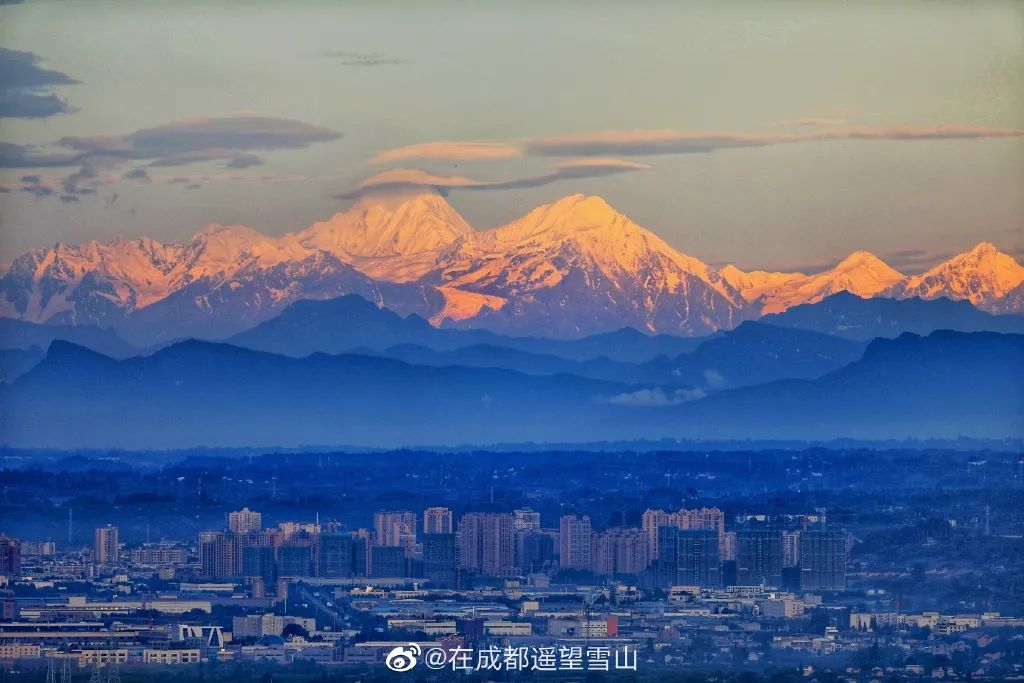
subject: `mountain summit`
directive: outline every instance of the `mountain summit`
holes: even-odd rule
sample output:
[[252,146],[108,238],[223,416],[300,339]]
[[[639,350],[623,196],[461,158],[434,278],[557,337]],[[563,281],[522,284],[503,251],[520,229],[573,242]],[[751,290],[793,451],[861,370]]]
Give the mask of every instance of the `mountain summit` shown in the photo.
[[969,251],[955,256],[939,264],[920,275],[910,277],[894,286],[888,294],[896,298],[920,297],[926,299],[944,297],[957,300],[964,299],[979,307],[991,310],[1000,310],[999,300],[1024,282],[1024,268],[1012,257],[1000,251],[991,242],[981,242]]
[[602,198],[571,195],[537,208],[509,224],[463,239],[441,256],[435,278],[449,289],[483,293],[500,302],[478,314],[491,325],[504,331],[525,333],[540,327],[569,337],[596,331],[610,331],[626,325],[652,332],[670,330],[687,335],[701,334],[734,325],[742,319],[746,305],[738,293],[715,269],[678,251],[607,204]]
[[312,250],[324,250],[350,263],[372,278],[396,282],[417,280],[432,269],[438,253],[458,240],[473,233],[472,227],[438,194],[429,193],[405,196],[364,198],[344,212],[336,214],[327,221],[315,223],[294,236],[297,242]]
[[797,305],[817,302],[833,294],[841,292],[849,292],[862,297],[871,297],[903,280],[905,276],[889,266],[874,254],[863,250],[852,253],[832,268],[816,274],[806,275],[799,273],[766,273],[759,271],[748,274],[731,267],[728,276],[731,280],[743,286],[743,296],[748,301],[760,304],[761,310],[764,314],[777,313]]
[[536,208],[508,224],[488,230],[475,230],[437,193],[405,193],[392,196],[367,196],[342,213],[297,232],[273,238],[241,225],[210,225],[183,244],[164,244],[148,238],[37,248],[17,258],[0,280],[0,316],[33,322],[109,326],[134,344],[147,345],[187,335],[223,339],[275,315],[293,302],[355,294],[405,315],[415,313],[436,326],[479,328],[520,335],[577,337],[631,327],[646,332],[690,336],[732,328],[740,322],[847,292],[863,297],[945,297],[966,301],[991,312],[1016,313],[1024,309],[1024,267],[986,242],[919,275],[906,277],[869,252],[857,251],[825,271],[810,274],[743,270],[731,265],[720,270],[678,250],[598,197],[573,194]]

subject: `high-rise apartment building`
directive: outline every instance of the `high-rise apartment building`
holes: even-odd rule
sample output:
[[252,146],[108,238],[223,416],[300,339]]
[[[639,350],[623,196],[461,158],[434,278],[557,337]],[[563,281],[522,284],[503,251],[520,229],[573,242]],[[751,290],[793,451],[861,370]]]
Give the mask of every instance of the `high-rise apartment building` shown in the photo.
[[602,575],[634,575],[646,570],[650,563],[648,552],[647,534],[644,530],[635,528],[614,528],[594,536],[591,569],[596,573]]
[[423,517],[423,534],[451,534],[453,531],[453,517],[452,512],[449,508],[443,507],[433,507],[425,509]]
[[822,531],[801,531],[800,536],[799,556],[800,578],[800,589],[806,591],[842,591],[846,589],[846,550],[847,534],[842,531]]
[[276,551],[273,546],[247,546],[242,548],[242,576],[247,579],[260,579],[264,587],[275,586],[277,578]]
[[551,570],[555,565],[557,545],[557,533],[553,530],[531,529],[516,532],[516,562],[522,574],[529,574]]
[[19,539],[0,534],[0,576],[11,578],[19,576],[21,571],[21,542]]
[[303,545],[285,545],[277,548],[277,570],[278,578],[308,577],[313,575],[313,554],[311,545],[301,544]]
[[198,541],[199,557],[203,575],[210,578],[227,578],[237,576],[236,568],[242,564],[236,556],[241,547],[235,541],[233,535],[227,533],[214,531],[200,532]]
[[669,512],[662,510],[648,509],[642,516],[642,527],[648,536],[648,550],[651,561],[658,556],[659,535],[657,530],[661,527],[668,526],[680,529],[707,530],[715,530],[720,536],[720,556],[724,549],[721,544],[724,533],[724,514],[719,508],[701,508],[697,509],[681,509],[676,512]]
[[591,521],[588,515],[565,515],[560,519],[559,532],[560,568],[565,569],[590,569],[591,565],[592,533]]
[[372,533],[369,529],[361,528],[353,532],[353,572],[355,576],[367,576],[369,573],[370,555],[370,549],[372,545]]
[[540,513],[529,508],[522,508],[513,511],[515,529],[521,531],[539,529],[541,525]]
[[457,587],[457,535],[452,533],[425,533],[423,537],[423,572],[424,578],[436,586],[450,588]]
[[355,538],[350,534],[340,533],[320,534],[318,547],[319,557],[319,576],[331,578],[345,578],[354,576],[354,554]]
[[714,530],[692,530],[667,526],[659,528],[658,570],[657,575],[659,584],[663,586],[682,585],[713,587],[719,585],[721,575],[718,532]]
[[371,576],[378,578],[406,577],[406,556],[404,550],[401,546],[374,546],[371,551],[372,555],[371,568]]
[[783,567],[787,568],[799,566],[800,531],[785,531],[783,534]]
[[648,553],[651,560],[657,559],[659,550],[659,529],[663,527],[676,527],[676,518],[673,514],[659,509],[648,509],[643,513],[642,520],[642,528],[648,536]]
[[733,561],[737,559],[737,533],[733,531],[722,533],[720,541],[720,559],[724,562],[729,561]]
[[106,527],[96,528],[94,537],[95,543],[94,547],[95,555],[95,560],[97,564],[112,564],[116,563],[118,558],[119,538],[118,528],[108,524]]
[[403,548],[407,556],[412,555],[415,548],[417,528],[417,518],[415,513],[410,511],[377,511],[375,515],[375,534],[374,547],[399,547]]
[[237,534],[242,534],[258,530],[262,528],[262,517],[261,513],[250,510],[246,507],[239,511],[233,511],[228,514],[228,529]]
[[782,586],[783,548],[783,535],[781,531],[765,530],[741,530],[737,532],[736,573],[736,584],[743,586],[765,586],[769,588],[778,588]]
[[502,513],[467,513],[460,518],[458,533],[459,566],[464,570],[488,576],[511,576],[518,573],[515,563],[514,515]]

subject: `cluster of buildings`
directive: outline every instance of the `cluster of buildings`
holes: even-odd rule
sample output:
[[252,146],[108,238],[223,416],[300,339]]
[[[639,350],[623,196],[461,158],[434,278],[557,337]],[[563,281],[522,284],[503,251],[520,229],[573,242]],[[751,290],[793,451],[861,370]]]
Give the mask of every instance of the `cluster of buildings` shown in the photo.
[[[588,515],[561,515],[556,527],[544,527],[539,513],[529,509],[456,515],[446,507],[431,507],[419,514],[405,509],[375,512],[372,528],[345,530],[337,522],[283,523],[267,529],[259,512],[245,508],[228,514],[223,529],[201,532],[195,543],[163,543],[124,547],[115,526],[96,528],[93,548],[58,555],[50,542],[30,543],[0,535],[0,662],[23,665],[78,667],[193,664],[202,661],[307,661],[339,666],[383,664],[394,648],[415,642],[422,648],[500,648],[530,656],[547,649],[641,653],[639,667],[694,663],[797,665],[811,658],[836,658],[874,646],[884,637],[911,653],[951,645],[913,639],[945,636],[966,644],[1007,628],[1024,629],[1024,620],[991,614],[912,614],[869,609],[845,596],[849,534],[829,527],[823,515],[739,516],[729,522],[718,508],[646,511],[639,527],[594,528]],[[60,592],[86,579],[91,589],[84,595]]]
[[845,590],[848,536],[844,531],[829,529],[818,515],[787,518],[743,518],[736,528],[727,531],[723,512],[716,508],[645,511],[642,527],[619,527],[596,531],[587,515],[571,514],[560,517],[557,528],[542,527],[539,512],[523,508],[506,513],[468,512],[456,519],[449,508],[431,507],[420,514],[407,510],[376,512],[373,527],[346,531],[336,523],[284,523],[273,529],[263,529],[260,513],[246,509],[230,513],[226,529],[201,533],[197,543],[202,574],[211,579],[243,578],[255,595],[274,594],[278,585],[297,578],[417,578],[436,588],[455,588],[564,570],[588,571],[600,576],[635,576],[645,587],[681,585],[718,586],[758,586],[831,592]]

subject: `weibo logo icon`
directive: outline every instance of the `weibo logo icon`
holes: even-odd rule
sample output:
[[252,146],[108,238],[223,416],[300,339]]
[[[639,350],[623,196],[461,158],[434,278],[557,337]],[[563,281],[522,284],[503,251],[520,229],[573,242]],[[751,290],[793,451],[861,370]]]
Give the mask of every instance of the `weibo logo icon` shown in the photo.
[[410,670],[416,666],[418,660],[417,659],[421,654],[421,649],[419,645],[415,643],[410,643],[405,646],[400,646],[396,647],[386,656],[385,665],[394,672],[405,672]]

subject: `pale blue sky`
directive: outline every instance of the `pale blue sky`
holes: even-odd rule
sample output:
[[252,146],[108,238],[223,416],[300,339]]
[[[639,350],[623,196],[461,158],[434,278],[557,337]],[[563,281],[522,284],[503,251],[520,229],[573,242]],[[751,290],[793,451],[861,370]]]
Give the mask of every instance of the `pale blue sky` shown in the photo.
[[[237,149],[264,162],[226,170],[223,154],[185,165],[148,166],[164,153],[101,164],[71,190],[96,190],[61,202],[59,187],[78,166],[0,169],[0,262],[35,245],[146,234],[166,241],[182,241],[209,222],[243,223],[274,235],[303,227],[348,205],[339,196],[376,172],[399,166],[492,182],[538,177],[571,157],[525,155],[499,159],[409,159],[389,164],[372,164],[373,156],[389,149],[434,141],[492,141],[516,146],[532,138],[642,129],[751,135],[762,138],[854,127],[872,131],[957,125],[972,129],[1024,129],[1024,4],[991,2],[811,3],[563,3],[533,2],[201,3],[28,2],[0,7],[0,47],[36,54],[38,67],[61,72],[79,83],[51,87],[71,111],[41,118],[0,118],[0,143],[40,146],[30,153],[68,153],[54,143],[64,137],[122,136],[187,119],[255,115],[305,124],[312,132],[295,146],[291,123],[284,143]],[[807,267],[834,261],[856,248],[874,251],[909,269],[985,239],[1020,257],[1024,251],[1024,138],[1011,136],[905,140],[879,139],[828,139],[688,153],[610,155],[650,168],[598,177],[580,174],[524,189],[452,191],[448,199],[474,226],[493,227],[567,193],[596,193],[685,252],[715,263],[734,261],[744,267]],[[25,190],[21,177],[35,175],[53,194]],[[134,168],[145,168],[150,183],[121,178]]]

